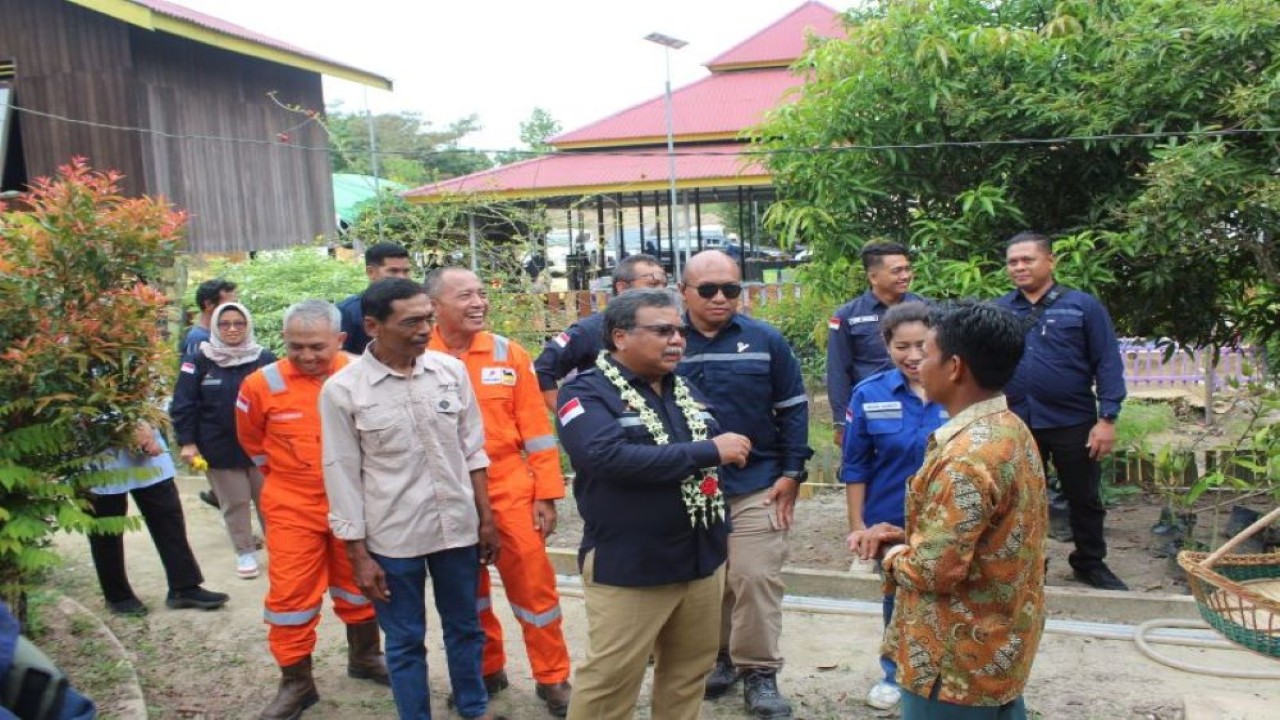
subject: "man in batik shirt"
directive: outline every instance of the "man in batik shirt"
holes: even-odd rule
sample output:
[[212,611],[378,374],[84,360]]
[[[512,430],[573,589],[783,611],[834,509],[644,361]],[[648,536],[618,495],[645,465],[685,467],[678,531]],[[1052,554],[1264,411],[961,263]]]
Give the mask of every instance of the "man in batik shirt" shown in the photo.
[[896,590],[896,609],[882,651],[898,663],[898,681],[903,691],[902,720],[1025,720],[1023,692],[1044,625],[1044,561],[1047,502],[1044,473],[1033,436],[1023,422],[1009,410],[1002,389],[1017,368],[1023,349],[1023,327],[1013,315],[992,305],[967,303],[940,307],[933,312],[920,373],[928,397],[945,407],[952,419],[932,434],[921,470],[909,482],[905,531],[883,523],[867,543],[896,543],[882,557],[887,592]]

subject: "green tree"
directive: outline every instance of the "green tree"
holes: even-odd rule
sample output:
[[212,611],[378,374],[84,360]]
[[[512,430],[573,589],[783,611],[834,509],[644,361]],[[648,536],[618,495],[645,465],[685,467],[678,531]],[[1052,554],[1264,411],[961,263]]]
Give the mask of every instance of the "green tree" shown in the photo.
[[[456,120],[443,129],[436,129],[417,112],[379,114],[372,116],[377,145],[379,174],[397,182],[414,186],[471,173],[491,167],[493,163],[484,153],[460,145],[464,137],[480,129],[478,116],[472,115]],[[332,164],[334,173],[372,174],[373,169],[370,155],[369,116],[362,113],[344,113],[338,105],[329,109],[323,121],[334,149]]]
[[549,112],[540,107],[535,107],[531,113],[530,117],[520,123],[520,138],[526,149],[505,151],[496,154],[496,160],[499,165],[507,164],[532,157],[535,154],[552,152],[553,148],[547,141],[562,131],[562,125]]
[[1019,229],[1036,228],[1066,239],[1071,280],[1105,295],[1124,332],[1169,337],[1195,345],[1227,342],[1242,331],[1260,338],[1276,332],[1279,179],[1275,173],[1280,109],[1280,4],[1270,0],[916,0],[878,3],[850,13],[848,38],[816,44],[799,65],[812,76],[795,103],[776,110],[758,132],[781,195],[766,219],[787,237],[810,242],[820,262],[830,265],[852,257],[870,239],[887,238],[909,243],[919,251],[926,289],[939,296],[1002,289],[1000,242]]
[[89,515],[85,494],[92,487],[119,480],[124,471],[104,472],[90,469],[108,448],[129,446],[138,421],[162,422],[163,412],[156,403],[165,393],[173,362],[159,336],[167,300],[153,284],[172,263],[186,218],[159,200],[121,197],[118,174],[92,171],[83,159],[75,159],[52,179],[38,179],[12,209],[0,208],[0,343],[0,594],[17,601],[20,614],[25,587],[34,574],[58,561],[49,545],[56,530],[121,532],[132,523],[122,518],[98,520]]

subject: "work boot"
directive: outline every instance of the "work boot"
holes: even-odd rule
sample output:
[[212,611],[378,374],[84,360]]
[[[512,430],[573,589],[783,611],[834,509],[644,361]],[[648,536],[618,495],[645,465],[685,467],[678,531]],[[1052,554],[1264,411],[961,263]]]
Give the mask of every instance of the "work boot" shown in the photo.
[[722,696],[728,692],[740,677],[728,653],[722,650],[717,655],[715,665],[712,671],[707,677],[704,692],[704,699],[714,699]]
[[775,670],[767,669],[750,669],[743,672],[744,684],[744,698],[749,711],[757,718],[764,720],[792,718],[792,710],[789,702],[778,690]]
[[317,703],[319,698],[312,674],[312,657],[308,656],[297,663],[281,668],[282,678],[276,697],[261,713],[260,720],[297,720],[306,709]]
[[389,675],[380,647],[378,626],[374,619],[363,623],[346,625],[348,647],[348,676],[352,678],[372,680],[383,685],[390,685]]
[[550,684],[536,684],[536,696],[544,701],[549,712],[556,717],[565,717],[568,711],[572,689],[570,684],[566,681]]

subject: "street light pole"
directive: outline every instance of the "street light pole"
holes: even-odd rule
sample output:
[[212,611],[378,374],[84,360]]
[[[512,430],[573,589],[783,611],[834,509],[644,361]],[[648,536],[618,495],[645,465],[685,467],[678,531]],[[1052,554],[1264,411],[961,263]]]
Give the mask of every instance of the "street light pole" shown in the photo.
[[648,35],[643,39],[663,46],[665,59],[665,115],[667,142],[669,185],[669,213],[671,232],[674,277],[678,283],[681,279],[681,258],[679,244],[679,235],[676,231],[677,182],[676,163],[674,143],[673,108],[671,84],[670,53],[672,49],[678,50],[686,46],[688,42],[655,32]]

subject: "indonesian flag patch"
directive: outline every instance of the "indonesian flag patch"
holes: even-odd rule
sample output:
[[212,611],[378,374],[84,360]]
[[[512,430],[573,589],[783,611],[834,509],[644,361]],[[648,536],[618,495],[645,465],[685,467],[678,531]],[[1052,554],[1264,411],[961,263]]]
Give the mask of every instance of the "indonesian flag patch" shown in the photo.
[[829,330],[834,331],[839,330],[841,326],[841,322],[839,317],[834,316],[829,319],[828,326]]
[[561,332],[553,338],[553,342],[563,349],[569,344],[571,337],[565,332]]
[[572,420],[585,413],[585,409],[582,406],[579,399],[575,397],[570,400],[560,407],[557,413],[561,426],[565,428]]
[[845,410],[845,423],[852,423],[854,419],[854,415],[852,405]]
[[247,413],[249,411],[250,403],[242,394],[238,394],[235,404],[235,406],[239,411]]
[[182,362],[180,369],[181,372],[194,375],[196,371],[196,367],[194,363],[190,362]]

